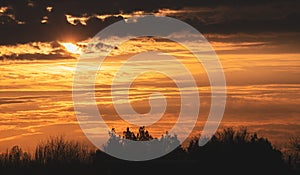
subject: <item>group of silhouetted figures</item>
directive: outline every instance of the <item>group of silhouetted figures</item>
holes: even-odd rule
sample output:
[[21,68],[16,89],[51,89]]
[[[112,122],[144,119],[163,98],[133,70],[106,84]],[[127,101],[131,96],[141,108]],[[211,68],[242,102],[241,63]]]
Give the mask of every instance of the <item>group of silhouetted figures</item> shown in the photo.
[[[216,133],[208,143],[202,147],[198,146],[198,138],[192,139],[187,147],[177,147],[173,150],[172,145],[177,145],[179,142],[176,135],[163,134],[161,138],[154,138],[144,127],[140,127],[136,134],[128,128],[121,135],[117,135],[114,128],[110,133],[110,138],[108,142],[105,146],[106,152],[110,150],[115,150],[126,151],[131,146],[130,141],[145,141],[146,148],[151,143],[155,143],[164,151],[172,147],[173,151],[163,156],[153,160],[147,161],[126,161],[115,158],[100,150],[93,150],[78,142],[74,141],[69,141],[61,137],[54,137],[38,145],[33,155],[23,151],[20,147],[16,146],[4,153],[0,154],[0,175],[18,175],[26,174],[30,175],[77,174],[140,174],[190,174],[194,173],[199,174],[269,174],[274,175],[279,174],[284,175],[295,174],[300,174],[299,165],[299,144],[299,140],[295,139],[293,143],[293,152],[286,155],[276,148],[265,138],[259,137],[254,133],[250,133],[245,129],[236,130],[228,128]],[[143,154],[141,150],[135,149],[131,150]]]

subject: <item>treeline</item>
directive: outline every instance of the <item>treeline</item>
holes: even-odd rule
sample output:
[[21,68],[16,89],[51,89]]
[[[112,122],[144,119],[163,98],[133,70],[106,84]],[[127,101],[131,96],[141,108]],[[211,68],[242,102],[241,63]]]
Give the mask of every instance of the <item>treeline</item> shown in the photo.
[[[300,149],[300,140],[296,138],[291,139],[288,148],[284,153],[272,145],[266,138],[260,137],[255,133],[251,133],[244,129],[235,130],[231,128],[227,128],[220,132],[217,132],[205,146],[201,147],[198,146],[198,138],[192,139],[186,148],[178,147],[168,154],[155,160],[137,162],[125,161],[115,158],[99,150],[90,149],[89,147],[76,141],[70,141],[63,138],[65,137],[53,137],[44,142],[37,145],[33,155],[23,151],[20,147],[15,146],[0,155],[0,175],[27,174],[29,175],[78,174],[152,174],[156,173],[179,174],[197,172],[197,174],[285,174],[299,174],[300,161],[299,157]],[[131,132],[129,127],[121,136],[117,135],[114,129],[110,132],[110,139],[104,148],[107,152],[111,149],[116,147],[124,151],[128,147],[126,140],[143,141],[155,141],[164,145],[163,149],[168,149],[172,145],[178,142],[177,137],[167,133],[160,138],[155,138],[142,126],[137,133]]]

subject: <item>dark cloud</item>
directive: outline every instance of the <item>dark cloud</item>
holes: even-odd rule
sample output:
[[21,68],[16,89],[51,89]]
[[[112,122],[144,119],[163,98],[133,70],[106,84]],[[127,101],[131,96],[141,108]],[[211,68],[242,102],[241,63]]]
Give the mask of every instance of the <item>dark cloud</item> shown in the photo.
[[24,96],[22,97],[10,97],[0,98],[0,105],[12,104],[19,103],[23,103],[32,102],[36,101],[33,99],[48,98],[50,97],[48,96]]
[[33,54],[18,54],[6,55],[0,56],[0,60],[53,60],[58,59],[56,60],[63,59],[75,59],[77,58],[70,55],[58,54],[47,54],[35,53]]
[[[183,10],[181,13],[166,15],[181,19],[193,26],[203,33],[218,33],[222,34],[237,33],[289,32],[300,32],[300,2],[289,0],[288,1],[278,0],[273,1],[267,0],[247,0],[243,1],[229,0],[223,0],[219,1],[215,0],[206,1],[190,0],[192,1],[170,0],[151,1],[145,0],[126,0],[104,1],[90,1],[92,0],[80,1],[56,0],[50,1],[42,0],[38,1],[18,0],[6,1],[4,0],[0,2],[0,7],[9,7],[7,11],[0,13],[0,31],[1,45],[23,43],[38,41],[44,42],[58,40],[70,40],[79,41],[92,37],[100,30],[116,21],[123,19],[121,16],[116,16],[116,14],[129,14],[138,11],[143,11],[146,13],[157,13],[161,9]],[[73,25],[68,22],[66,18],[66,14],[79,18],[84,16],[89,17],[84,25],[77,20],[77,25]],[[103,20],[98,19],[94,15],[109,15]],[[184,9],[200,9],[192,13],[188,11],[184,12]],[[52,7],[51,11],[47,10],[47,7]],[[48,20],[46,21],[42,23],[43,18]]]
[[[9,104],[20,103],[24,103],[24,101],[20,100],[10,100],[0,99],[0,105]],[[29,99],[27,102],[30,101]]]

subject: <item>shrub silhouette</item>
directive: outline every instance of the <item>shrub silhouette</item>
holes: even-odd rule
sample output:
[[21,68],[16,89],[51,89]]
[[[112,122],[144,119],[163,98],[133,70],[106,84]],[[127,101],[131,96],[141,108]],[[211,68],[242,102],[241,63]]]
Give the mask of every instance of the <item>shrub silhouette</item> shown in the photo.
[[14,167],[23,166],[29,164],[31,160],[31,156],[29,153],[25,152],[23,152],[21,148],[19,146],[15,145],[8,151],[7,149],[6,153],[2,153],[0,156],[0,165],[6,167]]
[[35,160],[37,163],[44,164],[62,164],[81,163],[85,163],[89,161],[89,156],[90,152],[87,146],[75,141],[69,141],[65,140],[62,136],[58,136],[56,137],[52,137],[45,142],[44,143],[40,143],[36,148],[35,153]]

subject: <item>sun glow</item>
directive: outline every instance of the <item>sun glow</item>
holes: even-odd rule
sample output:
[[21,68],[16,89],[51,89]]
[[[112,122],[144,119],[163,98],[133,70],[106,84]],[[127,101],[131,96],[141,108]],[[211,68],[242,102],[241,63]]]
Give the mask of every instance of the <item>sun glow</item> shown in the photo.
[[78,46],[76,44],[70,43],[59,43],[63,46],[64,46],[67,51],[73,54],[81,54],[82,49]]

